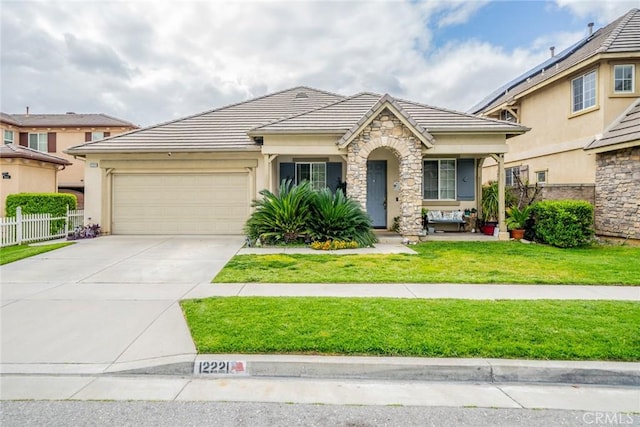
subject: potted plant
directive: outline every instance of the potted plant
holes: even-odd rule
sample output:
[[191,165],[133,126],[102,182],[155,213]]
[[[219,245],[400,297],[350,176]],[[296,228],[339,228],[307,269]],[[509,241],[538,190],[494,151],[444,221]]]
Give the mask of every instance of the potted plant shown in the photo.
[[507,209],[506,213],[507,213],[506,223],[507,227],[511,232],[511,237],[518,240],[523,238],[525,231],[524,229],[527,222],[531,215],[532,211],[532,205],[528,205],[521,209],[520,210],[517,206],[513,206]]
[[481,202],[484,224],[482,228],[483,233],[489,235],[493,235],[494,229],[497,224],[499,209],[499,189],[497,181],[493,181],[483,187],[482,192],[482,198]]

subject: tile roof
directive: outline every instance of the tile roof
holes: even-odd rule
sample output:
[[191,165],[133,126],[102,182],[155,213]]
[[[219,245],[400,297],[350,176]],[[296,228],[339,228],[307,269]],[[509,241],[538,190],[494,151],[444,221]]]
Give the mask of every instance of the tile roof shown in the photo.
[[275,133],[321,133],[344,134],[342,140],[348,139],[363,122],[378,110],[378,105],[388,102],[396,108],[420,133],[424,133],[427,140],[432,137],[426,136],[426,132],[467,132],[490,131],[522,133],[528,128],[513,123],[480,117],[473,115],[425,105],[410,101],[395,98],[389,95],[381,95],[367,92],[361,93],[321,108],[254,128],[250,133],[256,135]]
[[62,165],[71,165],[71,163],[65,159],[25,147],[13,144],[2,144],[0,147],[0,158],[19,158],[35,160],[45,162]]
[[104,152],[152,152],[175,151],[210,151],[230,149],[251,150],[260,149],[247,134],[250,129],[269,122],[315,109],[342,100],[343,96],[303,86],[300,86],[180,119],[73,147],[66,152],[77,154]]
[[625,111],[620,115],[604,133],[601,138],[596,139],[586,146],[584,150],[591,150],[606,151],[618,149],[619,144],[634,143],[630,145],[636,146],[640,145],[640,97]]
[[369,117],[381,102],[390,102],[428,141],[431,137],[428,132],[504,132],[508,134],[518,134],[528,131],[526,127],[511,123],[429,106],[372,93],[361,93],[347,98],[334,94],[305,87],[291,89],[188,117],[73,147],[65,151],[70,154],[80,154],[110,152],[143,152],[241,150],[260,150],[253,137],[276,133],[316,133],[344,135],[358,127],[359,123]]
[[473,107],[469,111],[475,114],[490,110],[513,99],[518,95],[531,88],[546,81],[584,61],[598,54],[607,53],[636,52],[640,51],[640,9],[634,8],[621,17],[565,50],[499,88]]
[[1,113],[0,120],[17,126],[30,127],[129,127],[138,128],[134,124],[105,114],[78,114],[74,113],[60,114],[11,114]]

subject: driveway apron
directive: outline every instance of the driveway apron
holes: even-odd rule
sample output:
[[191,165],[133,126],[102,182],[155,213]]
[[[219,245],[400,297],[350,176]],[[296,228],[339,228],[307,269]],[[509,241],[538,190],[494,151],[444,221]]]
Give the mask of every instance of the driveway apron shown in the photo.
[[2,372],[100,372],[187,361],[195,359],[196,351],[177,301],[198,285],[208,283],[243,245],[242,236],[105,236],[97,239],[79,241],[74,245],[9,264],[0,267],[1,291],[1,338],[0,359]]

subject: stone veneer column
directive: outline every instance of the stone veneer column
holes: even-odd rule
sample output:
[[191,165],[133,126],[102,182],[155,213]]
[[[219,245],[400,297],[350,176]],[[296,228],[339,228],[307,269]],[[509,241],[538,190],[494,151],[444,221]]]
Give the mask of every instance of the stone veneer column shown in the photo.
[[347,190],[349,195],[356,200],[366,209],[367,193],[367,171],[366,162],[371,152],[379,148],[389,149],[399,160],[400,189],[399,195],[401,211],[400,230],[402,235],[413,241],[417,241],[422,229],[422,222],[421,215],[422,201],[421,186],[423,169],[422,154],[422,143],[392,112],[385,108],[370,124],[363,129],[349,145],[347,151]]
[[598,234],[636,239],[640,239],[640,147],[634,147],[625,149],[597,154],[597,160],[595,190],[595,229]]

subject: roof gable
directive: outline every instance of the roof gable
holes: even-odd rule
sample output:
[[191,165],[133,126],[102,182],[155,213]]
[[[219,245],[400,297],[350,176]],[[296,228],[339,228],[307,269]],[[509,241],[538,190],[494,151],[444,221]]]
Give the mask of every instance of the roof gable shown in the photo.
[[538,85],[545,83],[554,77],[591,58],[598,54],[605,53],[636,52],[640,51],[640,10],[634,8],[621,17],[571,46],[558,54],[497,89],[477,104],[472,107],[469,111],[475,114],[485,112],[513,99],[518,95]]
[[349,145],[363,129],[371,123],[383,110],[387,109],[393,113],[406,127],[410,129],[421,142],[428,148],[432,147],[434,139],[427,130],[417,123],[397,102],[394,98],[386,94],[377,101],[375,105],[370,108],[340,139],[337,144],[341,147],[345,147]]
[[600,138],[593,141],[585,147],[585,151],[604,152],[640,145],[640,98],[638,98],[610,125]]

